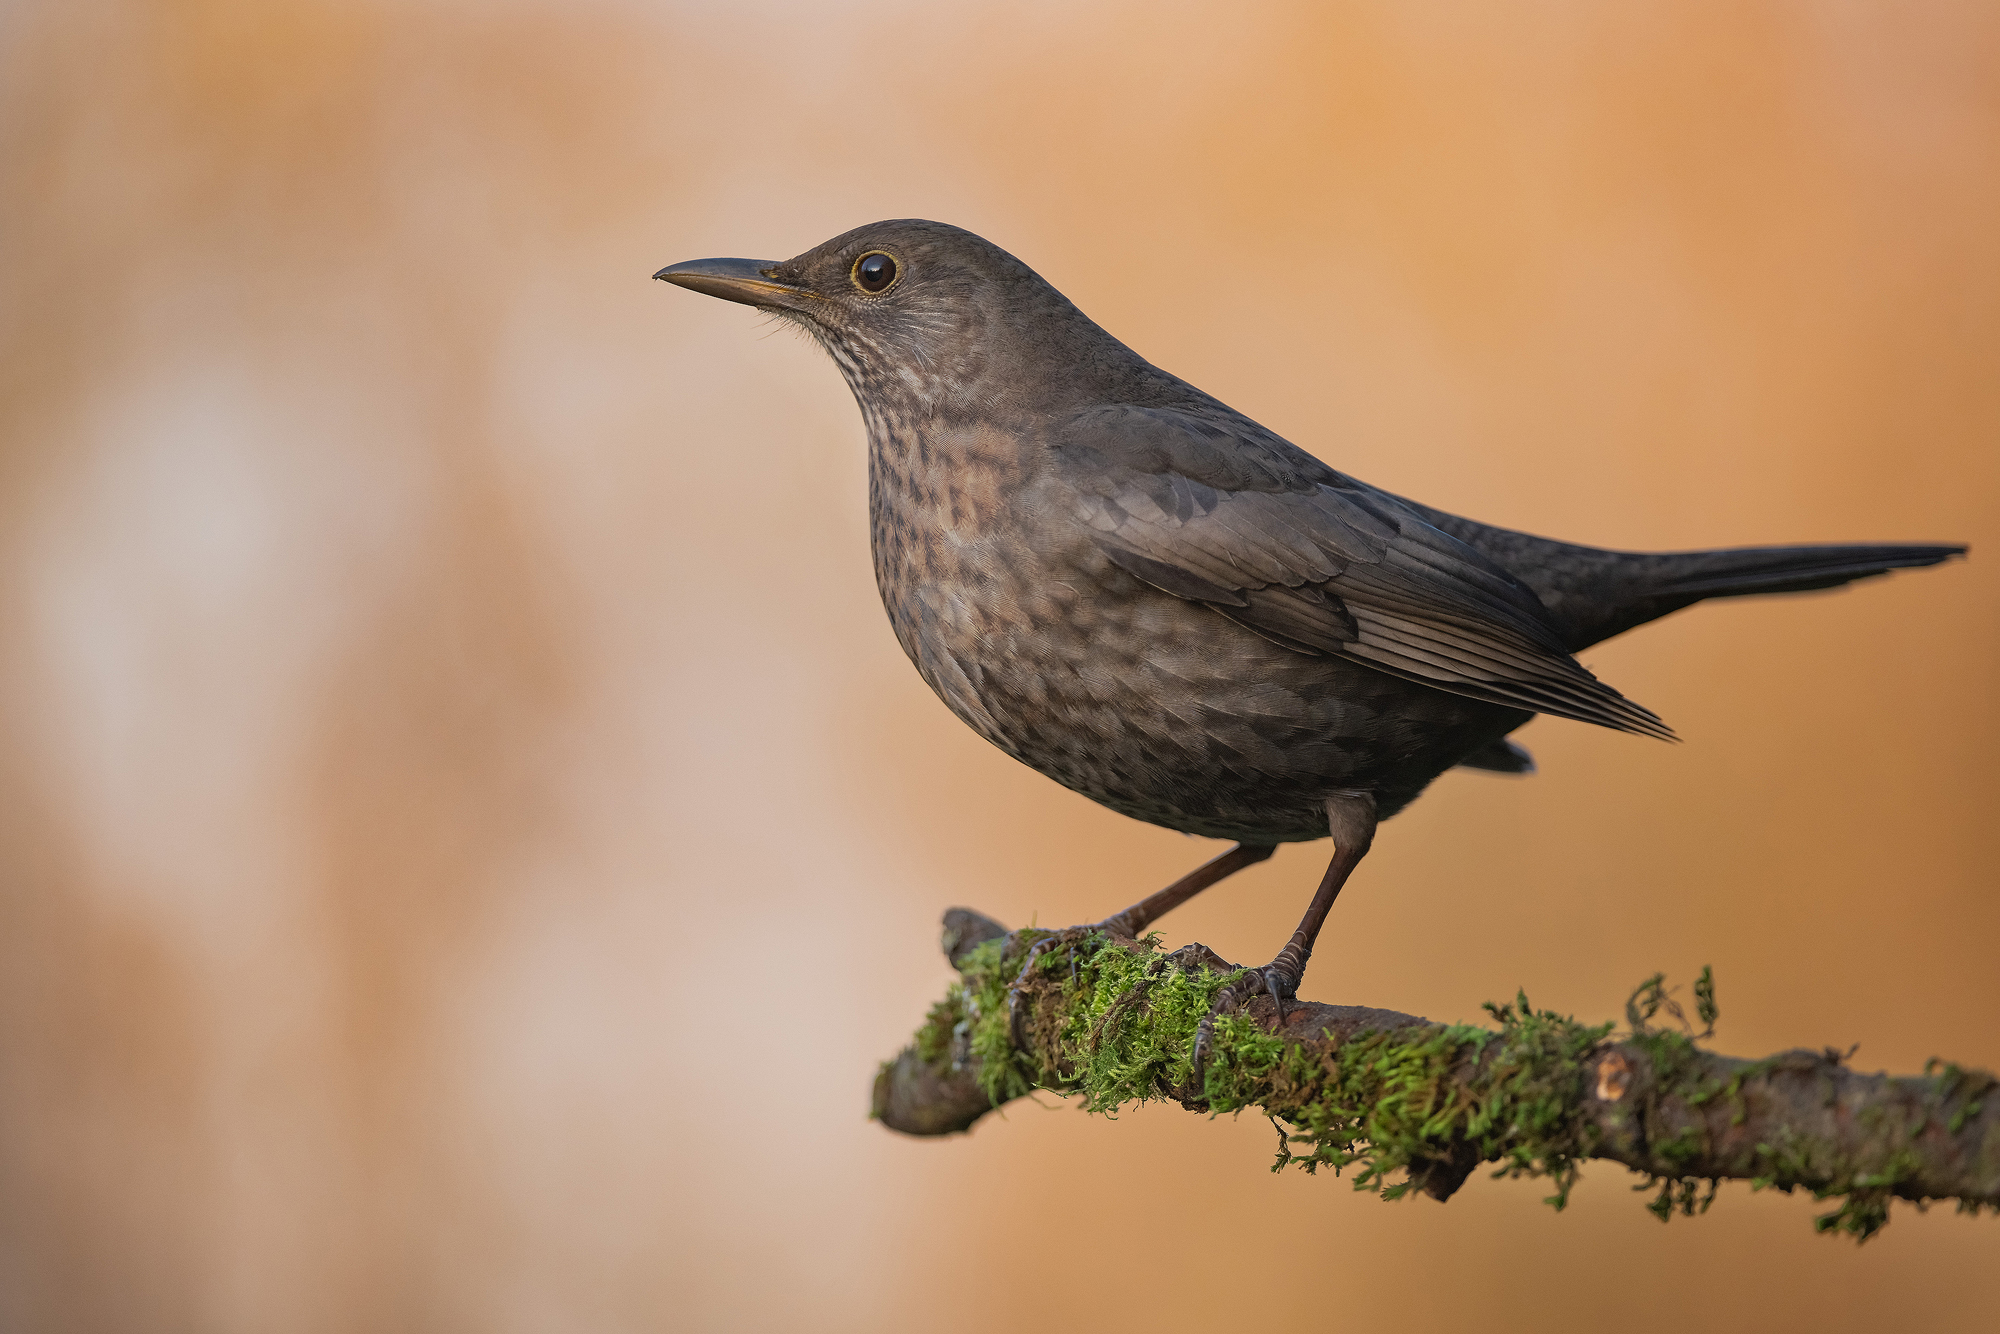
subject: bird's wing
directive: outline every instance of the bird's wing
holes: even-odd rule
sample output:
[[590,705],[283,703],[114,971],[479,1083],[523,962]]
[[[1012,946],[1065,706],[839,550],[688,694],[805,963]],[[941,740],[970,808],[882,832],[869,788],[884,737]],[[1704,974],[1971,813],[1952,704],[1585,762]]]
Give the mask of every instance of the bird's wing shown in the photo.
[[1334,472],[1244,419],[1121,405],[1091,410],[1058,425],[1053,438],[1058,468],[1105,553],[1121,568],[1167,593],[1203,604],[1284,646],[1306,653],[1333,654],[1452,693],[1637,733],[1672,737],[1658,717],[1597,680],[1565,651],[1551,616],[1525,585],[1468,545],[1431,525],[1405,504]]

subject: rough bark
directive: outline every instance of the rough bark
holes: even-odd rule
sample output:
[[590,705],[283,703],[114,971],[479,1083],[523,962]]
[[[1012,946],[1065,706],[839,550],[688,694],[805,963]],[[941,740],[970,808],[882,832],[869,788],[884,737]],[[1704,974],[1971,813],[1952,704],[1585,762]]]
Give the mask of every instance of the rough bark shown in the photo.
[[[1281,1125],[1280,1164],[1356,1169],[1356,1184],[1394,1197],[1414,1188],[1445,1200],[1481,1162],[1498,1162],[1498,1175],[1550,1176],[1560,1208],[1583,1158],[1609,1159],[1648,1176],[1660,1187],[1651,1207],[1662,1216],[1702,1208],[1727,1178],[1840,1201],[1817,1225],[1866,1239],[1886,1223],[1888,1200],[1954,1200],[1962,1211],[2000,1210],[2000,1080],[1949,1064],[1912,1077],[1857,1073],[1837,1051],[1792,1051],[1753,1061],[1707,1051],[1691,1031],[1649,1023],[1661,1009],[1680,1015],[1655,978],[1630,1000],[1623,1031],[1517,1005],[1488,1007],[1497,1024],[1483,1030],[1380,1009],[1292,1001],[1280,1028],[1268,997],[1218,1026],[1215,1054],[1199,1079],[1186,1058],[1194,1023],[1235,968],[1196,945],[1166,956],[1146,942],[1073,932],[1017,978],[1037,931],[1014,932],[965,909],[946,914],[944,947],[962,980],[933,1010],[914,1044],[880,1069],[873,1113],[892,1129],[923,1136],[962,1132],[993,1107],[1036,1086],[1079,1095],[1095,1111],[1139,1099],[1170,1099],[1198,1112],[1260,1108]],[[1713,1019],[1712,992],[1698,991],[1705,1017]]]

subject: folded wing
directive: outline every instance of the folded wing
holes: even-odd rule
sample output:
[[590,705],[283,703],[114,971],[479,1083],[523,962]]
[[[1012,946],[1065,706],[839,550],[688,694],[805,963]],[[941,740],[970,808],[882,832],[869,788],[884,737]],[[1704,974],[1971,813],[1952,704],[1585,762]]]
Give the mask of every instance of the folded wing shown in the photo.
[[1430,524],[1404,503],[1334,472],[1243,418],[1205,417],[1177,410],[1117,406],[1093,410],[1061,425],[1055,441],[1059,464],[1103,550],[1118,566],[1164,592],[1203,604],[1295,652],[1340,656],[1447,692],[1641,734],[1672,738],[1661,719],[1596,679],[1564,650],[1558,627],[1531,590],[1475,549]]

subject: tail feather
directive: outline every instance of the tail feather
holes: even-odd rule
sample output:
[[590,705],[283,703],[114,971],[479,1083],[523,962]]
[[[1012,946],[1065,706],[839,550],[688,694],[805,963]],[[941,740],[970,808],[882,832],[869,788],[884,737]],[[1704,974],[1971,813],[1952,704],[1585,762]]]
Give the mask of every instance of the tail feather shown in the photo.
[[1531,588],[1555,621],[1566,648],[1572,653],[1707,598],[1799,592],[1830,588],[1900,569],[1932,566],[1966,553],[1964,544],[1855,544],[1756,547],[1664,553],[1627,552],[1582,546],[1483,524],[1402,499],[1429,522],[1481,552]]
[[1901,569],[1934,565],[1964,553],[1967,547],[1953,544],[1887,544],[1760,547],[1672,553],[1596,553],[1560,571],[1551,593],[1572,652],[1709,598],[1804,592],[1827,589]]
[[1660,566],[1658,582],[1649,581],[1641,596],[1704,598],[1757,594],[1814,591],[1884,574],[1896,569],[1932,566],[1968,550],[1964,545],[1908,544],[1738,548],[1657,556]]

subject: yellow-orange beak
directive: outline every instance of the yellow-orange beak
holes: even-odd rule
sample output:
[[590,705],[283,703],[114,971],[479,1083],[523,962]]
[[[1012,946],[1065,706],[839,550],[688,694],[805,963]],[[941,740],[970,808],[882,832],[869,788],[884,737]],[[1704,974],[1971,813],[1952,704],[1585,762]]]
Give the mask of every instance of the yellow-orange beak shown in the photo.
[[798,308],[804,301],[819,298],[808,289],[777,281],[768,275],[776,268],[776,262],[734,258],[711,258],[670,265],[655,273],[653,277],[708,295],[753,306]]

